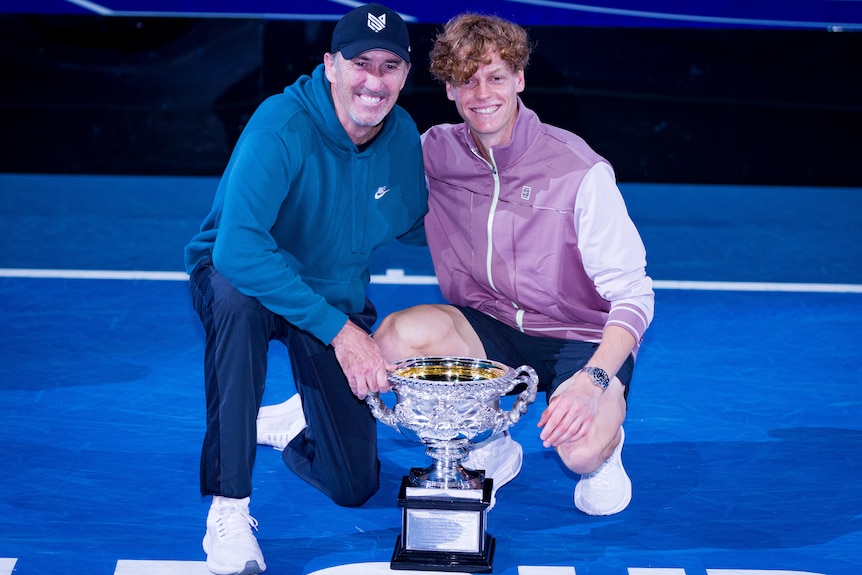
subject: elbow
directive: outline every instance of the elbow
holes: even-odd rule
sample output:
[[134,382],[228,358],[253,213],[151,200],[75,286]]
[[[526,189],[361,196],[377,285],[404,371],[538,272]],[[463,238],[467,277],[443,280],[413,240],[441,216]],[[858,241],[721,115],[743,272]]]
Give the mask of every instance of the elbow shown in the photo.
[[218,272],[230,281],[231,279],[241,275],[242,271],[238,264],[239,260],[230,250],[225,247],[224,243],[217,240],[213,246],[212,255],[213,266]]

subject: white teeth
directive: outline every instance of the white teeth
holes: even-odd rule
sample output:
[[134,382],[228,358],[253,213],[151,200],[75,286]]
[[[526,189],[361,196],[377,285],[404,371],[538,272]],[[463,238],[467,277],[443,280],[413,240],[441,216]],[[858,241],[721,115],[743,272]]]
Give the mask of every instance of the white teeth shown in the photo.
[[372,105],[380,103],[384,99],[381,97],[376,97],[365,95],[360,95],[359,98],[365,103]]
[[499,108],[496,106],[493,107],[479,108],[474,109],[474,112],[478,114],[490,114],[496,111]]

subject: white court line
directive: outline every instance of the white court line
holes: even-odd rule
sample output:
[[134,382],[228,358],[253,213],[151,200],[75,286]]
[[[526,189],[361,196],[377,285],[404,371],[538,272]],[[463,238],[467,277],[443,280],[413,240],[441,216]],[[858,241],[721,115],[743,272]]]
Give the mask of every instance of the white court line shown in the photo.
[[[862,284],[799,283],[759,282],[682,281],[674,280],[653,280],[653,286],[657,289],[706,291],[743,291],[833,293],[862,293]],[[184,272],[100,270],[41,269],[0,268],[0,277],[22,278],[73,279],[138,280],[169,281],[188,281],[188,275]],[[434,285],[438,283],[435,276],[419,275],[406,275],[402,269],[388,269],[384,275],[371,275],[371,284],[396,285]]]
[[777,292],[802,292],[825,293],[862,293],[862,285],[856,284],[793,283],[767,282],[731,282],[697,281],[656,280],[652,283],[656,289],[694,290],[719,291],[754,291]]
[[452,572],[447,571],[407,570],[391,570],[389,562],[377,562],[367,563],[356,563],[336,566],[315,571],[308,575],[412,575],[448,575]]
[[119,560],[113,575],[212,575],[205,561],[185,561],[131,560]]
[[17,558],[0,558],[0,575],[11,575],[17,562]]
[[[114,575],[211,575],[204,561],[165,561],[143,560],[119,560]],[[397,574],[410,575],[445,575],[445,572],[436,571],[392,570],[389,563],[381,562],[340,565],[316,571],[310,575],[393,575]],[[519,575],[576,575],[575,567],[519,566],[518,571]],[[677,575],[670,572],[654,572],[649,575]]]
[[22,269],[0,268],[0,277],[25,278],[68,279],[99,279],[122,280],[145,280],[168,281],[187,281],[189,277],[185,272],[132,271],[102,270],[41,269]]
[[[204,561],[165,561],[143,560],[118,560],[114,575],[211,575]],[[392,570],[389,563],[377,562],[375,563],[360,563],[336,566],[316,571],[309,575],[387,575],[391,574],[416,575],[447,575],[439,571]],[[707,575],[824,575],[819,573],[798,571],[775,570],[721,569],[706,569]],[[563,566],[518,566],[518,575],[577,575],[575,567]],[[628,575],[686,575],[686,570],[682,568],[646,568],[628,567]],[[0,571],[1,575],[7,575],[6,572]]]
[[576,575],[575,567],[545,566],[518,566],[518,575]]
[[738,569],[707,569],[706,571],[707,575],[823,575],[822,573],[818,573],[805,571],[773,570],[760,570]]

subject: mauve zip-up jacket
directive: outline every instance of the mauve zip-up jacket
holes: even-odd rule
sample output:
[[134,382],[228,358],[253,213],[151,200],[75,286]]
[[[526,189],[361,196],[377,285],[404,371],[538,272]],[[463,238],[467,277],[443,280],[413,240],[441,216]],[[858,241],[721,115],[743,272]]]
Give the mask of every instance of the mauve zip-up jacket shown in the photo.
[[423,153],[429,192],[429,211],[425,220],[426,236],[442,293],[451,303],[474,308],[530,335],[599,342],[605,326],[616,325],[628,330],[636,339],[636,351],[653,316],[654,298],[651,279],[646,274],[645,248],[618,189],[612,167],[576,134],[542,123],[536,114],[520,102],[511,142],[491,149],[491,163],[481,157],[465,124],[443,124],[429,129],[423,136]]

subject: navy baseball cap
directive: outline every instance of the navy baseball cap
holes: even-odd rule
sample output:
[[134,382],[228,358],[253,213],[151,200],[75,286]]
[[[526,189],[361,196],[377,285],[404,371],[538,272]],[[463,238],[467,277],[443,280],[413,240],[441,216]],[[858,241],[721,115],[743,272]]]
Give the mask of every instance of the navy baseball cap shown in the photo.
[[335,28],[332,38],[331,53],[341,52],[344,58],[351,59],[366,51],[378,49],[390,52],[398,56],[408,63],[410,62],[410,45],[407,27],[399,14],[380,4],[373,3],[353,9],[340,19]]

